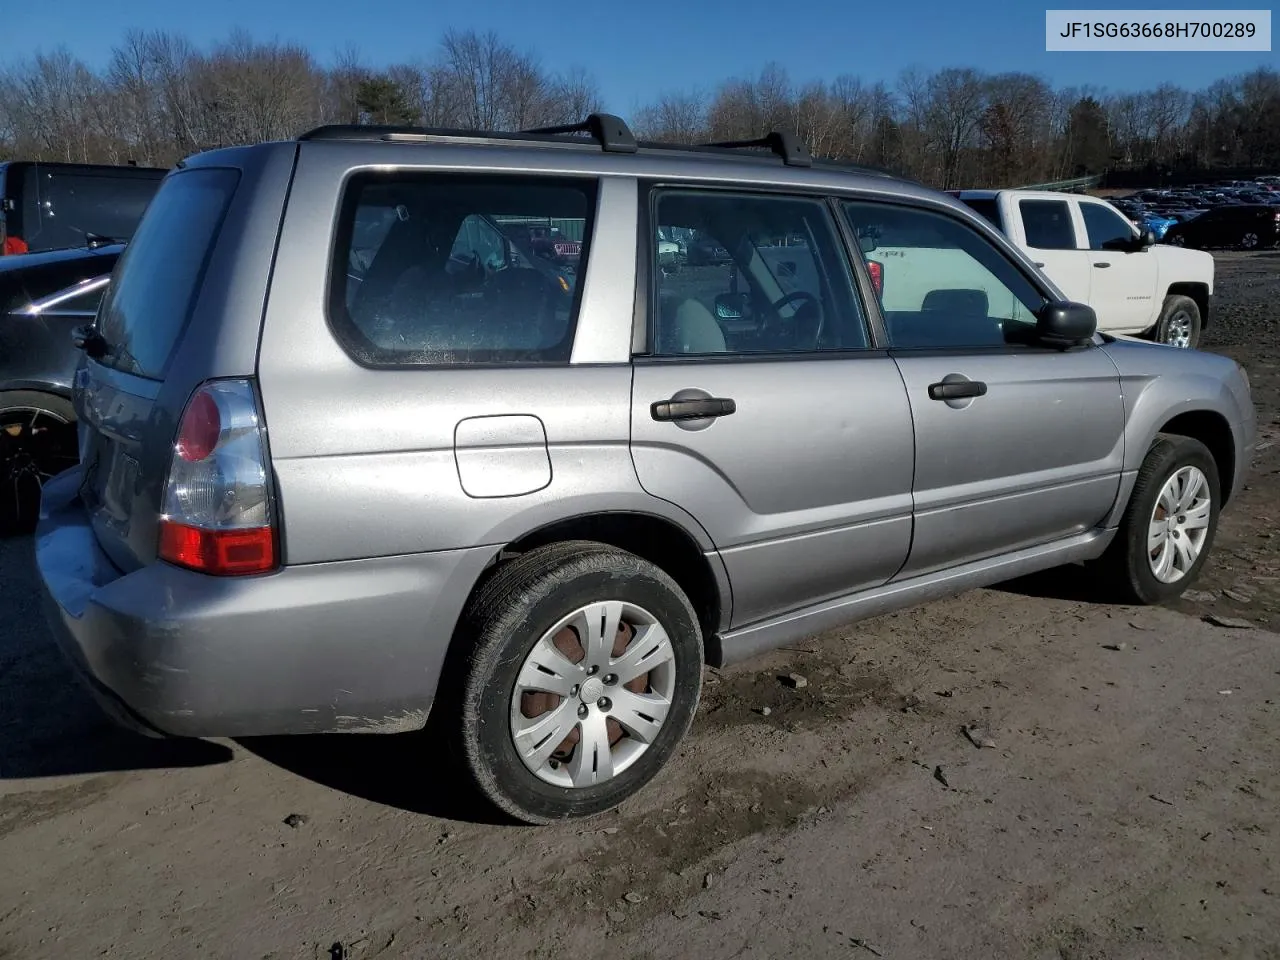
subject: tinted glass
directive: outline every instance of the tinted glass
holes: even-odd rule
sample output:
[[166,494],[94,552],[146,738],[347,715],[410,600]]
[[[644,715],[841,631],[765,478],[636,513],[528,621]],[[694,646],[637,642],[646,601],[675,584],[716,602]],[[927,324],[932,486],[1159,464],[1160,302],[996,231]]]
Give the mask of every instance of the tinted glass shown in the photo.
[[[827,205],[819,200],[671,190],[656,194],[653,248],[657,258],[653,353],[658,355],[784,353],[867,348],[867,327],[852,286],[849,262]],[[661,241],[662,235],[686,237],[683,254],[677,240]]]
[[999,230],[1003,230],[998,203],[994,198],[984,198],[980,199],[962,199],[962,202],[982,216]]
[[1076,249],[1076,241],[1068,201],[1034,200],[1020,200],[1019,206],[1028,246],[1039,249]]
[[1080,205],[1091,250],[1102,250],[1107,242],[1132,239],[1135,235],[1125,220],[1119,215],[1101,204],[1091,203],[1081,203]]
[[137,376],[160,380],[193,306],[210,252],[239,179],[238,171],[222,169],[195,169],[172,174],[161,186],[132,239],[120,257],[99,314],[99,329],[110,351],[101,362]]
[[23,237],[32,251],[84,246],[90,234],[122,240],[130,239],[161,180],[130,176],[114,176],[103,173],[67,171],[38,164],[25,168],[22,205],[24,213],[22,220]]
[[329,300],[331,325],[342,343],[358,361],[371,365],[567,362],[571,351],[577,310],[577,265],[585,254],[596,189],[594,181],[520,177],[381,173],[354,176],[344,198]]
[[882,309],[891,345],[900,348],[940,348],[997,346],[1032,343],[1036,325],[1035,312],[1046,301],[1031,281],[993,244],[972,227],[948,216],[928,210],[867,201],[844,204],[851,228],[863,242],[864,249],[874,241],[874,248],[865,253],[868,261],[880,264],[882,283]]

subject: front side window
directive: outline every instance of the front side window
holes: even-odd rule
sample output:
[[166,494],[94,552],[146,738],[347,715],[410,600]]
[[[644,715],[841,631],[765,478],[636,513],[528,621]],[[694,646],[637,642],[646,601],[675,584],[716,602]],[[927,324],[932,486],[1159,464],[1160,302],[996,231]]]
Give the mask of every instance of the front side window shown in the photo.
[[657,260],[652,352],[657,355],[796,353],[865,349],[869,343],[866,323],[852,284],[849,262],[827,205],[818,199],[669,189],[656,193],[653,205],[653,247]]
[[1115,248],[1118,243],[1132,241],[1134,235],[1132,230],[1121,216],[1102,204],[1084,202],[1080,205],[1091,250],[1097,251]]
[[1030,280],[1010,259],[977,230],[955,218],[930,210],[872,201],[845,202],[844,211],[870,265],[879,264],[882,312],[892,348],[933,349],[998,346],[1034,343],[1037,310],[1047,301]]
[[1069,203],[1064,200],[1020,200],[1019,207],[1028,246],[1035,249],[1058,250],[1069,250],[1077,247]]
[[[395,172],[356,175],[348,184],[340,218],[329,300],[329,315],[335,334],[357,361],[376,366],[487,363],[566,363],[571,353],[577,307],[576,263],[585,257],[596,190],[594,181],[523,177],[510,175],[476,176]],[[581,243],[556,243],[566,230],[584,238]]]

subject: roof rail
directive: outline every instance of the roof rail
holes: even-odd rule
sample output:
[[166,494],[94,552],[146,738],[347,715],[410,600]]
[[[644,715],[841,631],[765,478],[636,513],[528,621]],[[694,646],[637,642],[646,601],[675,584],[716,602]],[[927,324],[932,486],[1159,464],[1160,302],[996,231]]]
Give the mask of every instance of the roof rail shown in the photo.
[[763,137],[749,140],[715,142],[704,145],[712,147],[729,148],[767,147],[776,155],[782,158],[786,165],[812,167],[812,157],[807,147],[793,135],[784,131],[772,131]]
[[439,137],[443,138],[510,141],[535,141],[559,143],[590,142],[569,134],[586,133],[606,152],[633,153],[637,150],[636,140],[626,123],[618,117],[609,114],[593,113],[579,123],[531,129],[515,132],[501,132],[470,129],[438,128],[392,125],[338,124],[323,125],[300,134],[296,139],[300,141],[341,140],[394,140],[404,138]]
[[521,132],[528,134],[541,135],[557,135],[589,132],[605,152],[630,153],[637,153],[638,146],[634,135],[626,123],[620,118],[611,114],[593,113],[577,124],[561,125],[530,129]]

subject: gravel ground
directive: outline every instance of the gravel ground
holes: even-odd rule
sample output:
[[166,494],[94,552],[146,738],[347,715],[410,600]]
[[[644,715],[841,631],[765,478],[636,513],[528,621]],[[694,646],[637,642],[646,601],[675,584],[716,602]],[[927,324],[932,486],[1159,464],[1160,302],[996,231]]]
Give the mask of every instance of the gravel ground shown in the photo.
[[[1219,304],[1204,347],[1236,356],[1250,369],[1262,431],[1250,486],[1224,518],[1216,551],[1194,597],[1162,610],[1094,604],[1080,578],[1062,570],[832,632],[728,671],[707,671],[704,705],[679,760],[641,796],[588,825],[524,828],[491,823],[452,791],[424,737],[336,737],[177,744],[142,739],[112,728],[70,680],[33,602],[29,542],[0,544],[0,864],[0,958],[454,958],[483,956],[677,958],[855,957],[1280,958],[1280,635],[1280,504],[1280,254],[1219,254]],[[1248,619],[1261,629],[1225,629],[1203,622],[1208,613]],[[978,749],[960,731],[977,722],[995,745]],[[776,678],[794,670],[810,681],[797,691]]]

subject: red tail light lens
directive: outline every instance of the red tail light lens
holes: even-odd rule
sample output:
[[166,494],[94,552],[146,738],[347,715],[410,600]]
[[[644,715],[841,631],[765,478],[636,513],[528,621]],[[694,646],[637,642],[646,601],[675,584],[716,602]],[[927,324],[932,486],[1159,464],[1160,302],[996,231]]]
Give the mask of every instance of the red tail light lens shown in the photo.
[[0,253],[7,255],[25,254],[29,252],[29,248],[27,243],[22,238],[14,236],[4,237],[3,249]]
[[278,567],[277,533],[268,475],[268,458],[256,391],[248,380],[208,381],[194,392],[184,411],[175,440],[161,518],[158,554],[162,560],[207,574],[225,576],[266,573]]
[[211,393],[201,392],[194,396],[184,413],[175,446],[178,455],[188,462],[198,462],[206,459],[213,453],[221,432],[221,424],[218,406]]
[[883,266],[880,262],[868,259],[867,264],[873,287],[878,297],[883,297]]
[[169,562],[214,575],[234,575],[259,573],[275,568],[275,534],[271,527],[242,530],[207,530],[167,521],[161,524],[160,556]]

